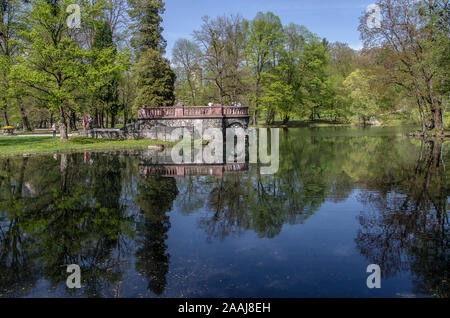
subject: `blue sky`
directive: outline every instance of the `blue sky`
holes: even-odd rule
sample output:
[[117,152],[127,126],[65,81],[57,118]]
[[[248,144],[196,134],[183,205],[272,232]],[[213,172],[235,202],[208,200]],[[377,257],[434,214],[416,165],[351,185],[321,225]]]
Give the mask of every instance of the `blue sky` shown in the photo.
[[338,41],[348,43],[352,48],[359,49],[361,45],[357,28],[361,14],[375,0],[165,0],[166,6],[166,12],[164,16],[164,36],[168,43],[166,55],[171,56],[171,50],[176,40],[180,38],[192,39],[192,31],[200,28],[202,16],[207,15],[214,17],[224,14],[239,13],[246,19],[253,19],[258,11],[271,11],[278,15],[284,24],[292,22],[305,26],[311,31],[322,37],[326,37],[331,42]]

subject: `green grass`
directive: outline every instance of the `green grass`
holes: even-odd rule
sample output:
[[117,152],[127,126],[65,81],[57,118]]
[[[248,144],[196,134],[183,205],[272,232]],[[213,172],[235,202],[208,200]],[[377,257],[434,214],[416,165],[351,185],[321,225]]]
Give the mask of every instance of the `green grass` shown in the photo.
[[126,149],[133,149],[146,148],[153,145],[161,145],[170,146],[174,143],[155,140],[113,140],[93,139],[85,137],[72,137],[66,142],[60,142],[59,138],[47,137],[29,137],[0,137],[0,156],[21,155],[26,154],[51,153],[86,151]]

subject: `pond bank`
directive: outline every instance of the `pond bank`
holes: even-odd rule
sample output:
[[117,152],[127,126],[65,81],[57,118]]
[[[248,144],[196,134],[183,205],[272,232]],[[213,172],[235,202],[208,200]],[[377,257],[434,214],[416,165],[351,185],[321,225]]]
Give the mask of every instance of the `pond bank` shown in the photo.
[[6,137],[0,138],[0,157],[7,156],[34,154],[40,154],[67,153],[81,151],[115,150],[124,149],[144,149],[150,146],[155,146],[159,145],[166,146],[170,146],[174,144],[166,141],[154,140],[110,140],[94,139],[82,137],[70,137],[68,142],[60,142],[59,138],[47,137],[33,137]]
[[410,137],[423,138],[433,138],[450,139],[450,131],[444,131],[443,134],[438,133],[434,132],[428,132],[430,133],[425,132],[425,134],[421,131],[414,131],[409,134]]

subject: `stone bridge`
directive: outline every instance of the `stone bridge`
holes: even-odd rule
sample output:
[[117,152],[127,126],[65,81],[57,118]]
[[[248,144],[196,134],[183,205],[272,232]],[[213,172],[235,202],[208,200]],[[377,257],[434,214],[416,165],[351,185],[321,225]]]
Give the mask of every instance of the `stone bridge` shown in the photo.
[[212,106],[202,106],[186,107],[182,106],[168,107],[143,107],[138,109],[138,120],[131,125],[121,129],[94,129],[88,133],[94,138],[115,139],[148,139],[153,140],[176,141],[171,137],[174,129],[181,128],[188,129],[195,138],[195,131],[194,127],[198,127],[201,123],[202,132],[209,128],[218,128],[224,131],[227,128],[242,128],[247,130],[249,122],[249,118],[248,107],[233,107],[218,105]]

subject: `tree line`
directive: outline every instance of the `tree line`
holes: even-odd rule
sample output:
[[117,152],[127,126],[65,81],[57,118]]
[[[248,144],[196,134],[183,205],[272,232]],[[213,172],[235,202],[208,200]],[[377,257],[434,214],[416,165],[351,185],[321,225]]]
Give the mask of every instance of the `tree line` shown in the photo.
[[[41,125],[47,126],[57,122],[62,140],[67,140],[69,131],[77,130],[77,123],[86,115],[92,117],[95,128],[115,127],[121,114],[124,125],[133,117],[135,105],[147,105],[160,106],[173,105],[175,74],[170,67],[170,63],[164,56],[166,43],[162,36],[161,16],[164,11],[163,1],[141,0],[83,0],[79,1],[67,0],[2,0],[0,27],[0,110],[5,127],[12,123],[8,116],[19,114],[23,130],[31,130],[30,117]],[[81,22],[75,29],[71,20],[73,15],[68,7],[77,4]]]
[[247,20],[239,15],[220,16],[214,19],[205,16],[200,29],[193,32],[192,39],[180,39],[175,43],[172,60],[177,76],[176,97],[187,105],[205,104],[211,100],[231,104],[237,100],[250,107],[254,124],[261,119],[271,125],[278,119],[285,124],[292,119],[314,120],[319,119],[366,124],[376,116],[381,118],[391,115],[421,123],[423,132],[430,130],[443,131],[445,110],[448,99],[448,77],[450,45],[449,36],[449,9],[447,1],[381,0],[377,2],[382,18],[380,27],[370,28],[370,12],[361,14],[359,29],[364,45],[363,50],[357,51],[340,42],[331,43],[325,38],[321,38],[304,26],[291,23],[284,25],[278,16],[270,12],[259,12],[253,20]]
[[[125,125],[135,117],[137,108],[142,106],[205,105],[211,102],[229,105],[238,102],[249,107],[253,123],[263,120],[267,125],[279,121],[286,125],[290,120],[329,120],[339,122],[367,124],[375,118],[393,115],[422,123],[422,133],[432,130],[442,133],[447,120],[449,52],[450,48],[447,0],[378,0],[382,19],[380,28],[370,28],[367,23],[370,13],[362,13],[359,29],[365,48],[357,52],[344,43],[331,43],[303,26],[292,23],[283,24],[280,18],[271,12],[260,12],[250,21],[238,14],[203,18],[200,28],[192,32],[192,39],[179,39],[174,45],[170,61],[166,56],[166,41],[163,36],[162,17],[165,11],[164,1],[155,0],[0,0],[0,113],[5,127],[20,121],[25,131],[37,127],[47,127],[57,122],[62,140],[67,140],[69,131],[76,129],[83,116],[90,115],[96,128],[115,127],[118,123]],[[69,22],[72,12],[66,9],[73,4],[79,5],[81,22],[77,29]]]

